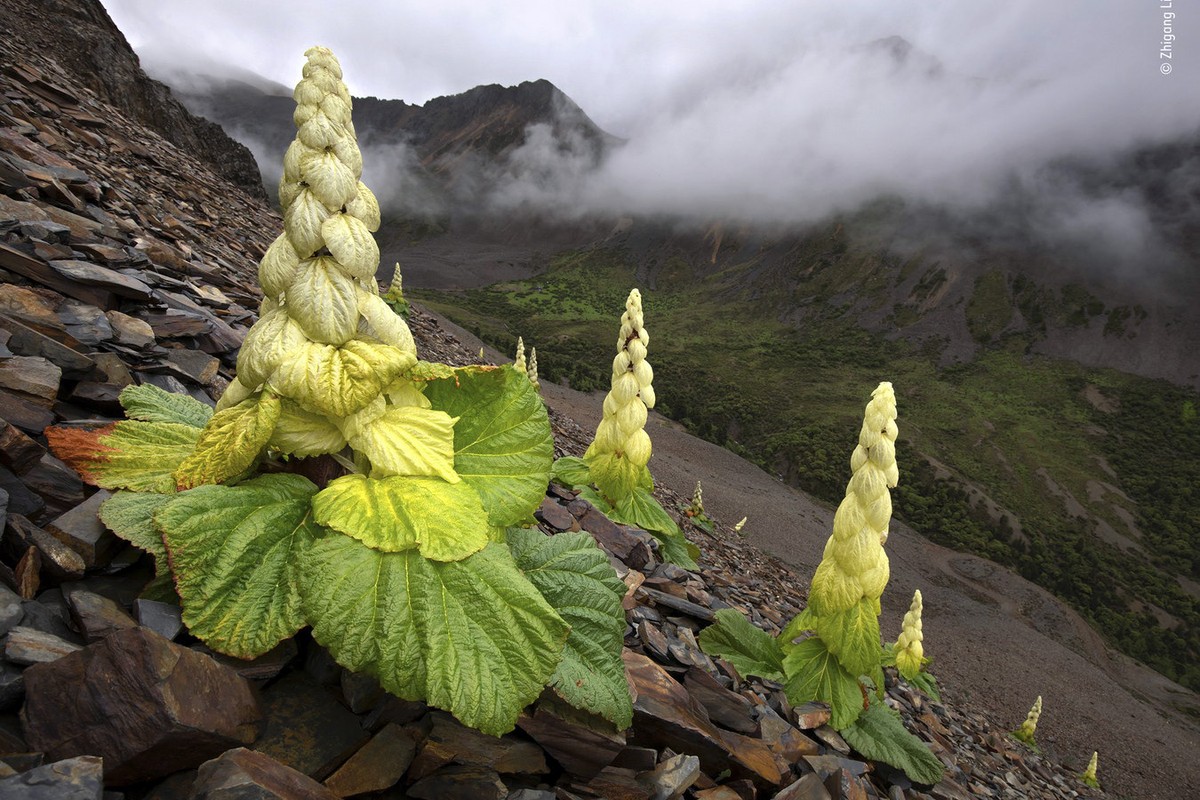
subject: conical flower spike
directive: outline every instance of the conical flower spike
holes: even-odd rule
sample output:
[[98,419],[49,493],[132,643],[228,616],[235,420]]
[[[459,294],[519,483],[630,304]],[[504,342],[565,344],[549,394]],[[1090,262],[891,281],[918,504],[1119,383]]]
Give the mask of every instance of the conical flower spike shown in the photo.
[[[327,48],[313,47],[306,52],[307,62],[295,91],[297,136],[286,152],[279,192],[285,230],[268,249],[259,266],[259,277],[264,296],[259,319],[247,336],[238,357],[237,376],[218,405],[219,411],[233,407],[267,388],[282,400],[282,412],[270,446],[285,453],[304,456],[337,452],[347,444],[347,419],[381,403],[385,390],[416,361],[415,347],[408,327],[379,296],[375,276],[380,254],[372,234],[379,226],[379,207],[370,190],[361,181],[362,161],[351,120],[351,101],[337,60]],[[355,431],[361,431],[367,420],[358,418]]]
[[515,356],[513,364],[514,368],[523,373],[527,373],[528,368],[526,359],[524,342],[522,337],[518,337]]
[[921,591],[916,590],[909,610],[905,615],[902,625],[902,630],[895,645],[896,666],[901,675],[911,681],[920,671],[923,662],[922,601]]
[[1094,751],[1092,755],[1088,766],[1084,772],[1080,777],[1083,783],[1093,788],[1097,789],[1101,788],[1097,777],[1098,761],[1098,752]]
[[867,674],[878,667],[880,598],[889,576],[889,562],[883,548],[891,513],[890,487],[896,486],[898,476],[894,444],[897,434],[895,397],[891,383],[884,382],[878,386],[866,408],[858,445],[851,458],[852,475],[843,500],[835,514],[833,529],[812,582],[807,613],[813,629],[851,675]]
[[533,384],[534,388],[540,390],[540,383],[538,375],[537,355],[536,346],[530,350],[527,368],[527,374],[531,383]]
[[733,529],[735,533],[740,533],[745,525],[749,517],[743,517],[739,522],[735,524]]
[[648,409],[653,407],[655,399],[652,383],[653,371],[646,357],[649,338],[644,326],[640,291],[633,289],[628,297],[617,343],[617,354],[614,360],[611,389],[604,401],[602,418],[593,441],[584,457],[596,485],[607,498],[616,503],[630,495],[636,485],[650,486],[651,480],[646,466],[651,454],[651,442],[644,429]]
[[701,482],[698,479],[692,500],[692,508],[697,514],[701,514],[704,512],[703,499],[703,495]]
[[1042,709],[1042,697],[1038,696],[1034,703],[1025,720],[1013,735],[1017,738],[1029,744],[1034,744],[1036,730]]

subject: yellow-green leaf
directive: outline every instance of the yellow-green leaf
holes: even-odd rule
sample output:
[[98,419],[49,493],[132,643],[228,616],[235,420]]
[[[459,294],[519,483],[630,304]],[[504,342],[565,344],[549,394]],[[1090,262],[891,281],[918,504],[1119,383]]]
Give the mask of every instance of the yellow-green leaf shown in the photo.
[[350,167],[342,163],[333,152],[327,152],[323,150],[307,150],[300,158],[300,179],[309,185],[310,189],[321,203],[328,208],[339,208],[355,197],[357,188],[357,179]]
[[350,437],[350,445],[369,459],[377,475],[438,476],[452,483],[460,480],[454,468],[454,425],[456,420],[444,412],[412,406],[392,408]]
[[173,499],[173,495],[142,492],[119,491],[102,504],[99,511],[99,519],[120,538],[154,555],[156,575],[169,575],[170,571],[166,552],[159,529],[154,521],[154,515],[168,502]]
[[284,211],[284,225],[287,237],[300,259],[309,257],[324,245],[321,233],[321,225],[329,212],[310,189],[304,188],[299,191],[293,201]]
[[121,421],[95,430],[55,427],[47,428],[45,434],[55,455],[72,466],[89,483],[107,489],[126,489],[145,492],[172,493],[176,490],[174,471],[195,449],[201,430],[190,425],[160,422]]
[[336,213],[327,218],[322,225],[322,234],[326,246],[334,258],[348,274],[361,280],[373,280],[379,264],[379,249],[373,236],[362,221],[348,213]]
[[839,731],[851,725],[863,711],[865,696],[857,679],[843,669],[836,658],[819,638],[812,637],[789,649],[784,657],[783,666],[786,677],[785,692],[790,702],[797,705],[811,701],[825,702],[831,706],[831,725]]
[[183,424],[202,429],[213,414],[213,408],[187,395],[169,392],[151,384],[130,385],[120,392],[119,400],[129,419],[147,422],[163,422]]
[[415,355],[387,345],[351,340],[340,348],[307,341],[292,351],[281,363],[272,378],[272,383],[279,393],[296,401],[309,410],[321,413],[332,418],[345,418],[366,406],[402,372],[416,361]]
[[366,185],[359,181],[357,187],[357,194],[347,205],[347,211],[362,221],[371,232],[377,231],[381,222],[380,207],[373,193]]
[[193,453],[180,464],[174,474],[179,488],[188,488],[206,484],[222,483],[243,473],[255,460],[269,441],[281,411],[279,398],[271,392],[263,392],[232,407],[216,413],[202,431]]
[[881,646],[878,618],[879,611],[878,600],[864,597],[852,607],[844,611],[812,615],[813,628],[830,652],[834,654],[847,672],[855,676],[872,674],[880,666]]
[[301,261],[287,290],[287,301],[290,314],[310,338],[326,344],[342,345],[354,336],[357,330],[359,317],[356,287],[353,280],[339,269],[336,261],[325,256]]
[[342,451],[347,443],[339,428],[322,415],[305,410],[293,402],[285,399],[281,401],[281,411],[279,419],[268,443],[269,447],[282,453],[299,457],[308,457]]
[[437,477],[415,477],[395,476],[380,479],[348,474],[333,481],[314,498],[313,507],[317,522],[353,537],[376,550],[395,552],[418,548],[425,557],[437,561],[456,561],[481,550],[489,541],[485,514],[475,491],[466,483],[449,483]]

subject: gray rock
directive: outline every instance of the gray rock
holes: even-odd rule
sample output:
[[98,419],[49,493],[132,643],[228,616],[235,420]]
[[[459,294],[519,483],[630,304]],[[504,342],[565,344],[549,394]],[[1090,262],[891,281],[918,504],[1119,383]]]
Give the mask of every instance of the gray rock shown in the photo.
[[22,473],[33,467],[47,452],[46,448],[14,426],[4,421],[0,421],[0,464],[12,470],[18,474]]
[[153,290],[143,282],[138,279],[90,262],[74,260],[51,260],[48,265],[62,276],[74,281],[88,285],[99,286],[121,296],[145,302],[154,300]]
[[113,328],[103,310],[92,305],[68,298],[58,310],[58,315],[68,333],[83,344],[94,345],[113,339],[115,335]]
[[0,780],[0,796],[6,800],[103,800],[104,790],[102,760],[94,756],[80,756],[41,766],[18,775]]
[[8,497],[6,510],[9,515],[18,514],[25,516],[36,516],[45,506],[45,502],[28,488],[13,472],[0,465],[0,489],[4,490]]
[[6,315],[0,314],[0,322],[12,334],[6,346],[14,353],[21,356],[44,357],[61,368],[65,379],[82,379],[87,377],[94,367],[94,362],[89,356],[74,348],[81,344],[64,333],[32,326]]
[[23,604],[21,598],[7,587],[0,583],[0,637],[5,634],[20,622],[24,615]]
[[78,474],[55,456],[46,454],[29,470],[21,474],[21,479],[24,484],[43,498],[50,509],[56,511],[65,511],[84,501],[83,483]]
[[138,598],[133,604],[134,616],[140,624],[154,631],[168,640],[172,640],[182,631],[183,625],[181,617],[181,610],[179,606],[154,600]]
[[58,589],[43,591],[36,600],[30,600],[23,603],[23,614],[20,625],[42,631],[81,645],[84,643],[82,636],[71,626],[70,610]]
[[3,530],[6,524],[9,501],[9,493],[4,489],[0,487],[0,530]]
[[5,641],[4,658],[11,663],[26,666],[53,662],[67,655],[82,650],[81,646],[65,640],[57,636],[31,628],[17,626],[10,630]]
[[262,735],[255,743],[255,749],[317,780],[322,780],[368,739],[357,717],[303,672],[292,672],[263,690],[262,699],[266,722]]
[[0,712],[11,711],[20,705],[24,697],[24,683],[22,670],[11,664],[0,662]]
[[167,351],[166,358],[181,372],[199,384],[206,385],[216,376],[221,362],[216,358],[201,351],[185,349],[172,349]]
[[143,349],[153,346],[156,340],[153,329],[144,321],[115,310],[110,310],[105,312],[106,317],[114,333],[117,342],[139,349]]
[[82,557],[50,534],[20,514],[10,514],[6,522],[3,549],[13,558],[19,558],[29,546],[36,548],[42,557],[42,566],[44,571],[51,576],[60,580],[71,580],[81,578],[86,566]]
[[680,754],[664,760],[651,772],[640,777],[640,781],[651,789],[653,800],[674,800],[679,797],[699,779],[701,773],[699,760],[696,756]]
[[10,358],[0,359],[0,386],[51,402],[57,397],[62,374],[61,368],[44,357],[36,356],[15,356]]
[[115,601],[75,585],[65,589],[65,595],[74,619],[88,642],[95,642],[115,632],[137,626],[137,622]]
[[68,547],[80,555],[88,569],[102,564],[115,548],[118,541],[114,534],[100,521],[98,514],[100,506],[111,497],[111,493],[105,490],[99,490],[86,500],[55,519],[46,526],[46,530]]
[[336,772],[325,781],[325,785],[340,797],[385,790],[396,784],[408,769],[415,755],[416,747],[413,738],[400,727],[394,724],[388,724],[343,764]]

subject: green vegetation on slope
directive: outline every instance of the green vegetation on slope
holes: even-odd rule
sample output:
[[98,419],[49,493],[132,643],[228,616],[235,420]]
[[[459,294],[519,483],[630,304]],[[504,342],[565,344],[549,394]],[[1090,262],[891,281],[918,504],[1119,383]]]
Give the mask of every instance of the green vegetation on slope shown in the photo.
[[[648,318],[653,318],[658,410],[710,441],[727,446],[825,501],[840,501],[849,468],[845,457],[862,386],[893,380],[900,400],[902,478],[895,498],[897,515],[933,541],[1005,564],[1071,603],[1119,648],[1191,688],[1200,689],[1200,522],[1195,501],[1200,490],[1200,431],[1194,394],[1161,382],[1026,355],[1020,335],[983,351],[974,362],[943,369],[922,348],[870,334],[839,313],[849,306],[841,293],[887,281],[886,271],[910,273],[915,265],[844,252],[825,239],[796,256],[815,267],[801,274],[804,283],[780,299],[750,298],[729,287],[753,265],[742,265],[697,282],[685,265],[669,259],[652,291],[642,281]],[[526,281],[455,293],[410,292],[417,300],[472,330],[504,353],[513,351],[517,334],[537,344],[542,376],[586,391],[606,387],[612,343],[609,319],[637,278],[634,266],[622,251],[596,249],[563,254],[545,274]],[[799,328],[780,322],[773,314],[784,303],[803,303],[806,288],[824,309]],[[1036,309],[1047,290],[1014,280],[1013,300]],[[988,302],[979,332],[1000,336],[999,311]],[[989,510],[979,491],[1017,517]],[[1081,295],[1079,305],[1099,314],[1093,301]],[[993,280],[988,295],[1009,291]],[[847,270],[833,269],[844,257]]]

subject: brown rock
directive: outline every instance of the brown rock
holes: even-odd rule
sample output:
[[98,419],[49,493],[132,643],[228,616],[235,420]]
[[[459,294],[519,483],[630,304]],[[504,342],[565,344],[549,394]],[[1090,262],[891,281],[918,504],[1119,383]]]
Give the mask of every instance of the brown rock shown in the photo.
[[824,781],[824,785],[834,800],[868,800],[869,796],[867,790],[866,784],[863,780],[844,768],[840,768]]
[[478,766],[455,765],[444,768],[418,781],[407,789],[406,796],[425,800],[505,800],[508,794],[508,790],[496,771]]
[[782,758],[787,764],[793,764],[806,755],[817,755],[820,751],[820,745],[802,732],[772,712],[763,713],[759,720],[761,737],[770,749]]
[[323,780],[365,743],[368,737],[357,718],[305,672],[293,672],[283,677],[263,691],[262,700],[265,722],[262,735],[255,744],[255,749],[317,780]]
[[432,728],[410,769],[410,778],[418,779],[450,763],[487,766],[502,774],[544,774],[549,771],[542,749],[533,743],[508,735],[498,738],[486,735],[463,725],[444,713],[434,712],[430,715]]
[[52,663],[35,665],[25,671],[26,703],[20,715],[29,744],[56,759],[87,753],[104,758],[106,780],[111,786],[152,779],[195,766],[225,750],[255,741],[262,713],[247,681],[205,656],[172,643],[141,627],[121,631]]
[[43,446],[7,422],[0,420],[0,463],[19,474],[33,467],[47,451]]
[[818,775],[809,773],[782,790],[775,796],[774,800],[833,800]]
[[[572,789],[577,789],[585,796],[594,796],[612,800],[648,800],[658,796],[647,782],[642,781],[633,771],[610,766],[603,770],[585,785],[572,784]],[[663,800],[679,796],[677,795],[661,794]]]
[[20,429],[31,434],[41,434],[48,426],[54,422],[54,414],[44,405],[33,398],[18,393],[0,389],[0,408],[3,408],[7,420]]
[[700,790],[695,793],[696,800],[742,800],[742,796],[735,790],[727,786],[719,786],[709,789]]
[[189,798],[193,800],[336,800],[339,796],[307,776],[276,761],[263,753],[238,747],[200,765]]
[[832,716],[828,704],[810,702],[794,708],[792,716],[796,726],[802,730],[813,730],[827,724]]
[[150,325],[144,321],[115,310],[106,311],[106,316],[113,330],[117,342],[139,349],[152,346],[155,342],[155,334]]
[[220,364],[219,360],[209,354],[194,350],[182,349],[172,349],[167,352],[166,357],[178,370],[198,384],[207,385],[217,374]]
[[21,481],[44,499],[51,510],[62,512],[75,506],[84,500],[83,483],[78,474],[55,456],[46,453],[33,467],[21,474]]
[[769,749],[761,741],[722,731],[712,724],[703,707],[667,672],[646,657],[626,649],[623,656],[631,689],[634,695],[634,721],[633,734],[635,743],[666,747],[680,753],[696,755],[707,773],[715,774],[729,768],[766,785],[776,785],[783,779]]
[[525,713],[518,718],[518,727],[537,742],[541,747],[571,775],[587,780],[599,773],[602,769],[612,763],[626,746],[626,736],[619,732],[605,732],[600,729],[570,721],[540,706],[533,714]]
[[665,759],[651,772],[640,777],[652,789],[655,800],[668,800],[679,797],[698,780],[701,773],[699,760],[696,756],[680,754]]
[[346,761],[325,783],[326,787],[340,797],[387,789],[399,781],[408,769],[416,753],[416,743],[399,725],[388,724],[365,745]]
[[92,286],[97,286],[120,296],[146,302],[154,299],[153,291],[141,281],[105,267],[84,261],[72,260],[56,260],[48,262],[50,267],[60,275],[72,281]]
[[728,729],[744,734],[755,734],[758,730],[758,725],[752,717],[750,700],[724,687],[706,671],[693,665],[684,676],[684,684],[689,694],[704,707],[712,721]]
[[13,572],[12,587],[22,599],[29,600],[35,598],[40,588],[41,555],[36,547],[30,546],[21,556]]
[[32,323],[25,323],[0,313],[0,325],[12,334],[7,344],[8,348],[17,355],[32,357],[43,357],[60,367],[66,379],[85,379],[95,366],[93,360],[81,351],[83,345],[61,330]]
[[578,530],[579,526],[574,517],[569,511],[553,499],[546,496],[542,502],[540,508],[534,513],[538,519],[557,531],[565,531]]
[[2,282],[0,286],[0,310],[22,320],[53,327],[60,322],[53,303],[44,295],[48,294],[44,289],[40,292],[24,287]]

